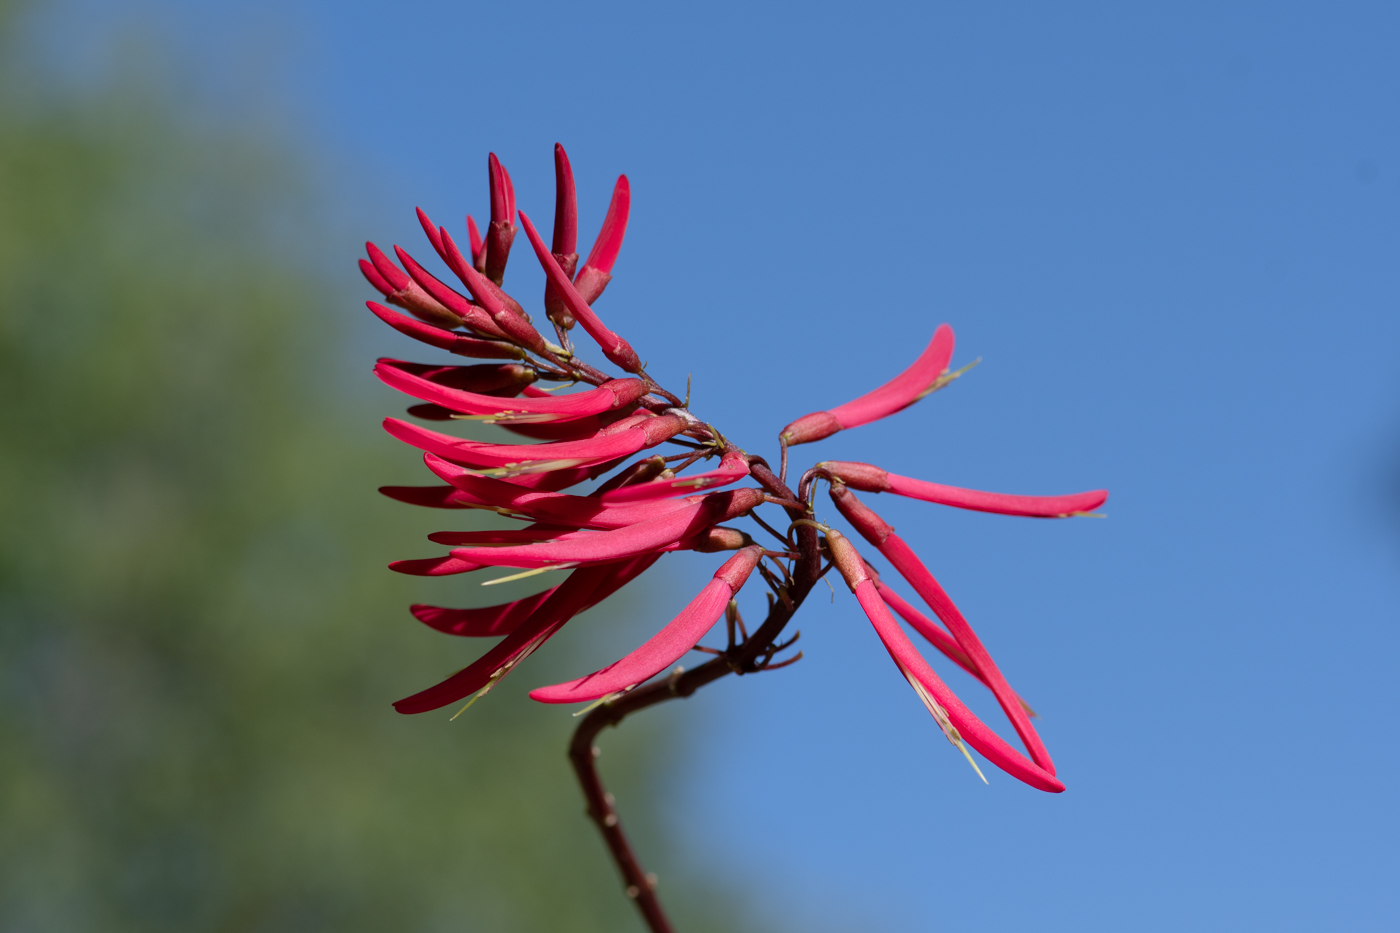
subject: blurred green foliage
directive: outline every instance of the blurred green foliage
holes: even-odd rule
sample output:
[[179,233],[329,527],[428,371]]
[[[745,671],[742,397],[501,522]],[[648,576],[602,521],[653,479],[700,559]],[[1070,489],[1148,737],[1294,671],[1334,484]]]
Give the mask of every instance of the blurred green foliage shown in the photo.
[[[445,716],[399,717],[387,704],[448,674],[482,648],[418,628],[404,610],[423,585],[383,570],[388,558],[420,555],[404,544],[423,530],[423,517],[372,492],[414,458],[379,439],[373,412],[332,404],[345,321],[356,312],[350,262],[342,285],[322,283],[289,243],[306,241],[291,218],[315,213],[275,145],[232,128],[200,129],[137,84],[78,96],[20,92],[12,81],[0,108],[0,565],[0,929],[20,931],[612,930],[640,928],[588,823],[564,756],[570,718],[524,701],[524,689],[577,670],[559,650],[539,655],[529,683],[508,684],[453,724]],[[608,740],[608,771],[650,863],[667,864],[653,838],[654,727],[640,722]]]

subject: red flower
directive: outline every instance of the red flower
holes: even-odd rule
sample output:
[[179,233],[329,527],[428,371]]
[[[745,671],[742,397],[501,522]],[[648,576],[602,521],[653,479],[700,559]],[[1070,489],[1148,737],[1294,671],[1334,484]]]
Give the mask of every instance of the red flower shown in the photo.
[[[764,460],[739,449],[648,375],[632,345],[605,324],[592,305],[610,282],[629,218],[630,186],[621,176],[594,246],[580,268],[577,250],[578,218],[572,169],[562,147],[555,146],[556,200],[552,242],[547,246],[525,212],[517,209],[511,177],[493,153],[489,158],[490,218],[485,234],[467,217],[469,257],[462,254],[449,231],[417,212],[430,244],[464,293],[395,247],[402,268],[371,243],[359,267],[372,286],[411,317],[369,301],[371,311],[403,335],[458,356],[513,362],[459,366],[380,359],[374,371],[385,384],[419,400],[408,413],[429,421],[475,420],[521,435],[531,443],[471,440],[390,417],[384,427],[395,437],[424,451],[425,466],[445,485],[383,488],[382,493],[401,501],[439,509],[491,511],[524,523],[513,530],[446,530],[428,536],[450,554],[390,565],[403,573],[442,577],[500,567],[526,570],[488,583],[553,569],[571,569],[565,581],[534,596],[475,610],[413,605],[414,617],[445,634],[503,639],[469,667],[394,706],[405,714],[427,711],[488,691],[575,616],[613,594],[671,550],[735,551],[694,599],[652,638],[622,659],[585,677],[533,691],[534,699],[554,703],[600,699],[613,703],[696,648],[720,655],[705,676],[780,668],[778,635],[829,564],[843,575],[887,651],[949,739],[971,758],[968,746],[1011,775],[1045,791],[1064,790],[1025,705],[964,616],[909,546],[852,491],[887,493],[961,508],[1033,517],[1066,517],[1090,513],[1107,499],[1104,491],[1052,497],[1014,496],[963,489],[902,476],[862,462],[824,461],[807,470],[795,492],[786,485],[786,450],[897,413],[952,381],[953,331],[942,324],[916,362],[883,386],[844,404],[798,418],[778,433],[784,468],[775,476]],[[991,690],[1027,750],[1023,756],[966,709],[913,646],[891,609],[944,655]],[[543,304],[557,343],[545,338],[503,284],[518,219],[547,278]],[[886,559],[942,622],[940,626],[884,583],[843,534],[816,518],[812,486],[826,480],[836,510]],[[733,599],[756,571],[770,591],[769,617],[750,635]],[[593,339],[605,358],[628,375],[609,374],[584,361],[569,339],[576,323]],[[722,524],[746,517],[776,539],[772,550],[754,544],[748,534]],[[727,619],[731,641],[724,651],[698,645],[721,615]],[[784,508],[791,520],[784,533],[757,515],[765,503]],[[591,389],[553,395],[536,381],[583,383]],[[591,480],[603,481],[586,495],[563,491]],[[684,471],[716,456],[718,466],[688,474]],[[670,443],[681,451],[664,457],[654,451]]]

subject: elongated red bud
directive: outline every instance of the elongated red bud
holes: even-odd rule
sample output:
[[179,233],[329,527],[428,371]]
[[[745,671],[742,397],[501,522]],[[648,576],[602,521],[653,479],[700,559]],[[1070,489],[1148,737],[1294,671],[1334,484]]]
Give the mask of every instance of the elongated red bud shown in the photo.
[[436,253],[446,262],[439,229],[421,208],[416,207],[415,212],[420,224]]
[[1033,787],[1050,792],[1061,792],[1065,787],[1050,770],[1028,760],[1005,742],[972,713],[940,679],[894,620],[865,568],[865,564],[847,538],[833,529],[827,533],[827,542],[833,562],[851,589],[892,659],[953,744],[961,749],[964,740],[1002,770]]
[[539,261],[544,269],[549,280],[577,321],[599,345],[608,359],[628,372],[639,373],[642,369],[641,361],[628,342],[606,327],[579,293],[540,238],[525,212],[521,211],[519,217]]
[[484,271],[485,251],[485,244],[474,218],[468,213],[466,220],[473,267],[479,272]]
[[632,455],[665,439],[662,435],[669,431],[673,435],[685,429],[685,421],[674,416],[651,419],[647,426],[629,429],[620,433],[583,440],[531,445],[499,445],[469,441],[431,431],[393,418],[385,419],[384,426],[387,432],[407,443],[456,463],[488,468],[517,467],[538,463],[558,463],[558,468],[580,466]]
[[[563,146],[556,143],[554,153],[556,177],[556,200],[552,247],[552,254],[565,274],[572,280],[578,264],[577,241],[577,203],[574,178],[571,166]],[[563,300],[557,293],[552,284],[547,281],[544,302],[547,314],[554,323],[566,331],[574,326],[575,320]]]
[[507,335],[484,308],[474,304],[465,297],[433,276],[402,248],[395,246],[396,254],[414,281],[430,296],[441,303],[460,318],[468,327],[490,338],[503,338]]
[[423,576],[443,576],[470,572],[481,569],[487,565],[458,558],[454,556],[445,557],[395,561],[388,565],[389,569],[408,575]]
[[1027,517],[1060,518],[1091,512],[1102,505],[1109,495],[1107,489],[1063,496],[1028,496],[993,493],[943,485],[893,474],[873,465],[857,462],[825,461],[816,466],[854,489],[873,492],[889,492],[902,496],[964,509]]
[[480,339],[445,330],[435,326],[419,322],[369,300],[366,305],[376,316],[399,332],[429,345],[466,357],[492,359],[523,359],[525,355],[521,349],[509,343]]
[[1052,776],[1055,772],[1053,762],[1015,693],[970,625],[930,572],[892,528],[867,507],[844,484],[834,483],[830,489],[831,500],[857,531],[870,541],[933,610],[980,672],[984,681],[992,691],[1034,760]]
[[462,281],[499,329],[509,337],[534,352],[544,355],[548,352],[544,339],[526,319],[522,313],[518,312],[505,301],[505,297],[493,283],[469,265],[445,230],[440,230],[449,267]]
[[513,186],[508,174],[492,152],[488,159],[488,170],[490,186],[491,221],[485,238],[486,254],[484,273],[486,277],[497,285],[501,285],[511,246],[516,233],[514,222],[515,215]]
[[729,601],[743,585],[763,556],[762,547],[752,546],[743,549],[729,559],[684,610],[647,642],[617,662],[594,673],[570,682],[537,689],[530,693],[531,698],[545,703],[562,703],[592,700],[627,689],[649,679],[669,667],[694,647],[724,612]]
[[432,297],[396,266],[371,242],[367,242],[366,247],[372,262],[360,261],[360,267],[367,280],[382,293],[389,302],[405,309],[423,321],[447,329],[452,329],[462,325],[463,319],[443,304]]
[[529,422],[564,421],[591,416],[635,402],[646,390],[639,379],[615,380],[588,392],[544,398],[502,398],[449,386],[441,379],[413,371],[416,364],[406,364],[390,359],[381,359],[376,363],[375,374],[389,386],[421,399],[461,413],[495,422],[524,421]]
[[630,185],[626,176],[622,174],[616,183],[610,204],[602,226],[583,268],[579,273],[576,285],[585,302],[591,305],[602,293],[612,278],[610,274],[621,247],[630,213]]
[[840,430],[856,427],[891,415],[912,404],[943,385],[954,342],[953,330],[945,324],[939,326],[923,354],[905,371],[878,389],[829,411],[812,413],[791,423],[780,432],[780,437],[788,446],[820,440]]
[[710,553],[741,550],[754,544],[752,537],[743,531],[724,526],[717,526],[708,529],[697,538],[693,546],[693,550],[703,553]]

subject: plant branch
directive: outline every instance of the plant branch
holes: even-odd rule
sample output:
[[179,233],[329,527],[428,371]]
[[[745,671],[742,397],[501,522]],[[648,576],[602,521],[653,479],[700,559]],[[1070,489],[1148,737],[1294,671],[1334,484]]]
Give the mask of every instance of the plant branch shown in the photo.
[[[767,668],[779,636],[820,576],[821,555],[815,528],[797,526],[798,557],[789,591],[790,602],[774,601],[762,625],[746,639],[692,670],[677,669],[669,678],[634,689],[598,707],[583,718],[570,743],[569,756],[585,798],[589,817],[595,822],[620,873],[627,896],[634,900],[650,933],[674,933],[655,891],[655,880],[645,872],[623,830],[612,797],[603,784],[596,765],[596,738],[604,728],[618,725],[631,714],[673,699],[687,697],[703,686],[730,674],[756,673]],[[751,475],[773,496],[793,503],[799,499],[760,457],[750,459]],[[792,519],[805,518],[805,510],[787,508]]]

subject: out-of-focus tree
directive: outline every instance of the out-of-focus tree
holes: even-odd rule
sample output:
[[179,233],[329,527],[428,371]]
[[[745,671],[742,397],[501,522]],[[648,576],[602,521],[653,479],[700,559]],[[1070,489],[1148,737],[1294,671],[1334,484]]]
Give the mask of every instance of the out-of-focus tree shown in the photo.
[[[414,525],[391,502],[375,507],[373,484],[392,477],[367,410],[351,433],[335,412],[333,362],[352,301],[288,252],[289,202],[301,197],[284,151],[227,127],[193,129],[174,108],[133,86],[76,97],[21,91],[36,81],[0,83],[0,276],[0,750],[0,929],[21,931],[618,930],[637,926],[587,821],[564,756],[570,720],[530,704],[511,687],[449,726],[443,717],[398,717],[387,704],[477,651],[416,627],[405,611],[412,585],[382,569]],[[655,736],[610,742],[621,773],[652,773],[628,751]],[[539,676],[569,672],[557,656],[540,658]],[[0,3],[0,49],[16,39]]]

